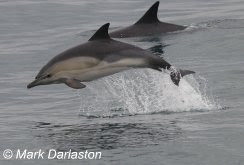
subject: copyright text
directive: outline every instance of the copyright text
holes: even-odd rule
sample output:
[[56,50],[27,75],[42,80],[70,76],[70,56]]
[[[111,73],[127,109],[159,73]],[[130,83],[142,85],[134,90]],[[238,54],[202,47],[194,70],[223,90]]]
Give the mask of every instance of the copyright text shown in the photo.
[[67,151],[58,151],[55,149],[44,150],[40,149],[35,151],[26,149],[20,150],[22,149],[13,150],[9,149],[5,149],[2,153],[3,158],[6,159],[26,160],[42,159],[46,159],[50,160],[54,159],[69,160],[83,160],[81,159],[92,160],[101,159],[102,155],[102,152],[95,152],[89,151],[87,150],[78,152],[76,151],[72,151],[71,149]]

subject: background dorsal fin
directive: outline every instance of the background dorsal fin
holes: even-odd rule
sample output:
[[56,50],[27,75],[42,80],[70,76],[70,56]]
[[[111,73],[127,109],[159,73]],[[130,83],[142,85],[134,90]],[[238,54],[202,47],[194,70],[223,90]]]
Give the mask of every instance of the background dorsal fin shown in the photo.
[[160,22],[158,19],[157,15],[158,11],[159,1],[158,1],[154,3],[148,10],[135,24],[146,23],[151,23]]
[[95,33],[88,41],[90,41],[102,39],[110,39],[110,37],[108,33],[108,30],[110,23],[107,23],[105,24],[98,29]]

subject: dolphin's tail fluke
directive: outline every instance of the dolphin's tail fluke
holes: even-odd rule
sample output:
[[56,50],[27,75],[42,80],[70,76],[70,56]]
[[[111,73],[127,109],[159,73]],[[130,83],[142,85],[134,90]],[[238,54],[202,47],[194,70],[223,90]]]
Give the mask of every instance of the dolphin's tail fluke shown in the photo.
[[179,70],[175,68],[172,68],[171,66],[170,71],[170,75],[171,79],[175,85],[179,86],[180,79],[184,76],[186,75],[193,74],[196,72],[188,70],[183,70],[179,69]]
[[150,68],[154,69],[155,70],[162,71],[161,68],[162,68],[166,70],[170,71],[170,75],[171,79],[175,85],[179,86],[180,79],[186,75],[192,74],[196,73],[194,71],[178,69],[174,67],[162,58],[157,56],[154,56],[153,60],[150,61]]

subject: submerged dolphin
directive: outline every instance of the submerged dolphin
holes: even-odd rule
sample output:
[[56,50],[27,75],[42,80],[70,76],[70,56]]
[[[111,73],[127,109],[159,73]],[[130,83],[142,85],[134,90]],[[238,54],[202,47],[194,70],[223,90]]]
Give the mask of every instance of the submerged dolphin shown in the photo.
[[157,15],[158,11],[159,1],[157,1],[157,2],[153,4],[145,14],[134,24],[130,26],[120,29],[114,31],[110,33],[110,36],[114,38],[126,38],[131,37],[146,36],[158,34],[183,30],[187,27],[185,26],[178,25],[162,22],[159,20]]
[[194,73],[193,71],[183,70],[176,70],[167,62],[161,58],[155,55],[148,51],[141,49],[141,48],[111,39],[108,33],[109,22],[101,27],[95,33],[86,43],[82,44],[67,50],[56,56],[47,63],[40,71],[33,82],[31,82],[26,88],[31,88],[35,86],[42,85],[65,83],[69,87],[77,89],[85,88],[86,86],[80,82],[87,82],[103,77],[114,74],[118,72],[126,70],[132,68],[151,68],[156,70],[161,71],[161,68],[166,69],[171,71],[170,75],[172,80],[174,84],[178,85],[181,77],[185,75]]

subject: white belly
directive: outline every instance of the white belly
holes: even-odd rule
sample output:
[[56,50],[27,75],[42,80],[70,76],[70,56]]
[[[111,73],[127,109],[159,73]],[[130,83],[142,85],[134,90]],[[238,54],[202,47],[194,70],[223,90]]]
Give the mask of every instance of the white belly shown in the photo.
[[141,67],[145,66],[145,61],[142,59],[125,59],[110,63],[105,61],[101,62],[97,65],[96,66],[84,69],[77,69],[62,71],[57,74],[59,76],[57,77],[71,78],[79,80],[82,82],[84,82],[91,81],[96,79],[114,74],[122,71],[127,70],[133,67]]

